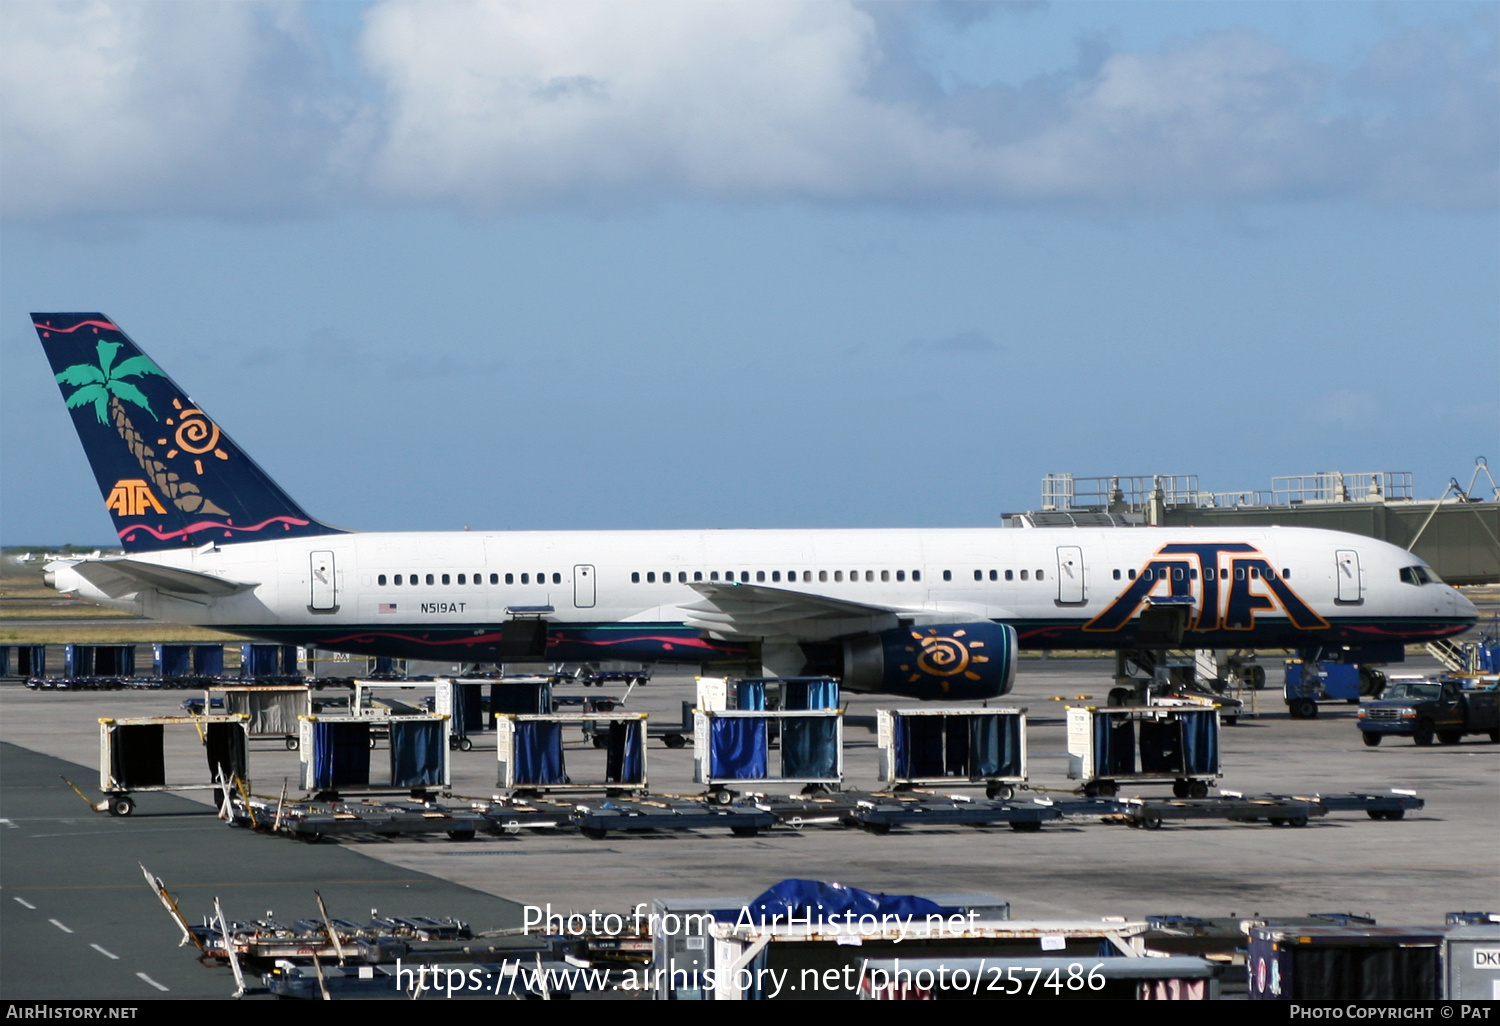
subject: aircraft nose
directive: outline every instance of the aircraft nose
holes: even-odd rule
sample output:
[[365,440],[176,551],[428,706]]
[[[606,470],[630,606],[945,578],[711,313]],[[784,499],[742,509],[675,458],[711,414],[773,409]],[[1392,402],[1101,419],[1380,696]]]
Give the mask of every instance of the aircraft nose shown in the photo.
[[1478,621],[1478,611],[1473,602],[1456,589],[1451,588],[1455,615],[1473,623]]

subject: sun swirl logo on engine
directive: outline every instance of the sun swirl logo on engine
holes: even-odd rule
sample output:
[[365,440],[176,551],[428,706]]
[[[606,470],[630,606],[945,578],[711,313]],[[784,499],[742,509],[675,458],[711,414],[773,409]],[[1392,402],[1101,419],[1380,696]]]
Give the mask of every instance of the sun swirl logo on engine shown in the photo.
[[988,657],[973,651],[985,647],[985,642],[977,639],[965,641],[967,633],[964,629],[956,629],[949,635],[943,635],[935,628],[929,628],[926,634],[913,630],[910,637],[918,644],[906,646],[906,651],[916,656],[913,662],[900,665],[901,671],[908,673],[908,682],[920,681],[922,674],[943,678],[961,675],[970,680],[977,681],[982,677],[971,666],[989,662]]

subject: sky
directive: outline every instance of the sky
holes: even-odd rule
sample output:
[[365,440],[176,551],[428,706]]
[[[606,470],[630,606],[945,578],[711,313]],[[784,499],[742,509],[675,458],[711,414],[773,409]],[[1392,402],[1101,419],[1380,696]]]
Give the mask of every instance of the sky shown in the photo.
[[328,523],[365,530],[992,526],[1003,511],[1037,508],[1043,474],[1197,474],[1205,490],[1268,489],[1271,476],[1325,471],[1413,471],[1418,496],[1434,497],[1484,455],[1500,462],[1500,6],[1487,3],[1231,3],[461,2],[75,3],[9,0],[0,11],[0,544],[108,544],[113,530],[29,321],[30,311],[100,311],[111,317],[309,512]]

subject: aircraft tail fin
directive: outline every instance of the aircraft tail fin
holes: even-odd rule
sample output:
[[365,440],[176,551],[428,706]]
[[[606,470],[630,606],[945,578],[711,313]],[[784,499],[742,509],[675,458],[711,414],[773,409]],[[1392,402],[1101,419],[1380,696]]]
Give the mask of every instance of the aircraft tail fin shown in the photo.
[[219,542],[340,533],[310,517],[209,418],[182,390],[111,321],[101,313],[33,313],[33,321],[126,552],[142,552]]

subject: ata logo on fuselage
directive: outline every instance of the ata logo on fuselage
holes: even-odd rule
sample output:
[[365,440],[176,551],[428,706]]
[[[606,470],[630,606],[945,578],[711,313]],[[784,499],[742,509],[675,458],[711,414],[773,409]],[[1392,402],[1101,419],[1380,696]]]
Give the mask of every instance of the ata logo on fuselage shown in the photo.
[[147,482],[143,479],[124,479],[116,482],[106,500],[106,507],[118,516],[127,517],[143,516],[152,511],[163,515],[167,512],[151,491]]
[[1295,593],[1285,579],[1255,547],[1246,543],[1173,543],[1162,546],[1125,590],[1102,612],[1082,628],[1087,631],[1109,632],[1121,630],[1153,596],[1192,599],[1194,608],[1186,627],[1190,631],[1253,630],[1257,613],[1282,610],[1295,628],[1302,630],[1327,629],[1327,622]]

